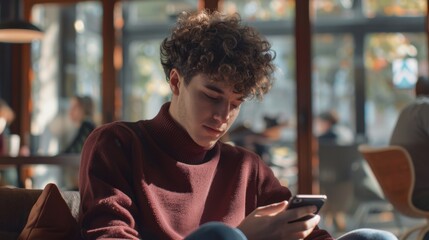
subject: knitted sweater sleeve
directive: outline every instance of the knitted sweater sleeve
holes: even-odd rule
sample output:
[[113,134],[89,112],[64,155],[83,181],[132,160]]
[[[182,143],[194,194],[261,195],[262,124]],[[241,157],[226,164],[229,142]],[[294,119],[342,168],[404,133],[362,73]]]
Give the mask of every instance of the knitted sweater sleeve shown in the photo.
[[[282,186],[269,167],[261,161],[259,163],[258,180],[259,178],[258,191],[259,191],[258,206],[262,206],[282,201],[287,200],[291,197],[291,193],[288,188]],[[334,238],[326,231],[317,227],[316,227],[310,235],[305,239],[312,240],[331,240]]]
[[82,152],[79,185],[81,197],[81,209],[79,219],[82,231],[82,238],[87,239],[116,238],[125,239],[140,239],[137,228],[138,224],[135,219],[137,215],[137,208],[133,200],[132,185],[132,169],[129,158],[130,144],[124,139],[132,139],[131,133],[126,137],[127,132],[124,127],[120,127],[110,124],[93,131],[87,140],[83,148]]

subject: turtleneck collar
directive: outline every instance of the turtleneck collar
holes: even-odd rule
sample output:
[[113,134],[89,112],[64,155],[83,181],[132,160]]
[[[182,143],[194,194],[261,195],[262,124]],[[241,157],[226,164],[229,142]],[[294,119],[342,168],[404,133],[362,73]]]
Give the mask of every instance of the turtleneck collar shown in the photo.
[[211,152],[219,148],[217,143],[211,150],[207,150],[193,141],[192,139],[185,129],[176,122],[169,113],[170,102],[166,102],[161,108],[160,111],[155,118],[147,121],[147,130],[153,138],[168,155],[180,162],[188,164],[200,164],[210,160]]

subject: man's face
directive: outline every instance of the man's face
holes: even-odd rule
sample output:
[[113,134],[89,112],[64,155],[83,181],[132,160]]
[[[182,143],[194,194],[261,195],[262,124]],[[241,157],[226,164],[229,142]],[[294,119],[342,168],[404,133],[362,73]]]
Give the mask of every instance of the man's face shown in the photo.
[[76,98],[72,98],[70,104],[69,112],[69,116],[73,123],[80,124],[80,123],[84,118],[84,114],[82,106],[80,104]]
[[[215,144],[227,131],[235,120],[238,115],[243,98],[241,94],[234,93],[232,87],[220,82],[216,82],[210,81],[207,76],[200,74],[193,77],[188,85],[185,84],[183,77],[178,77],[177,91],[173,90],[173,95],[170,107],[170,113],[173,117],[188,133],[197,144],[207,149],[212,148]],[[172,80],[170,84],[175,84]]]

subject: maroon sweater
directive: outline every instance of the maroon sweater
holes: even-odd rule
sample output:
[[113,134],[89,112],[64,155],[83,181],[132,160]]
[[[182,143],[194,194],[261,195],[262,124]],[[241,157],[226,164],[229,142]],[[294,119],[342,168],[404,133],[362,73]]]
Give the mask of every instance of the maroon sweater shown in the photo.
[[[105,125],[95,130],[88,138],[83,148],[80,175],[81,208],[80,221],[83,236],[89,239],[103,238],[150,239],[182,239],[202,224],[211,221],[220,221],[235,227],[250,213],[258,207],[288,199],[291,195],[290,191],[281,185],[270,170],[257,155],[242,148],[235,147],[219,142],[210,150],[205,150],[194,142],[183,128],[174,121],[168,112],[169,104],[165,104],[158,115],[153,119],[134,123],[116,122]],[[312,236],[322,239],[330,238],[329,234],[322,230],[314,230]]]

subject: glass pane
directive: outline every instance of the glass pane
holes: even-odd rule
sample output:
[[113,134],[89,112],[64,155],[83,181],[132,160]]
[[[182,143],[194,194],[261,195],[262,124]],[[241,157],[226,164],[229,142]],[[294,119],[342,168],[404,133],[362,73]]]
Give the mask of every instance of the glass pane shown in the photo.
[[313,0],[311,1],[314,17],[315,19],[319,18],[323,19],[328,18],[336,18],[334,19],[343,18],[350,18],[354,17],[354,13],[353,8],[354,4],[354,0]]
[[413,88],[418,74],[427,75],[427,36],[423,33],[379,33],[368,35],[365,41],[365,46],[366,92],[366,117],[367,135],[371,143],[375,145],[387,145],[398,115],[402,108],[406,105],[414,98]]
[[[123,120],[136,121],[142,119],[151,119],[157,114],[161,105],[169,99],[170,91],[163,69],[160,62],[160,53],[159,49],[162,41],[168,34],[170,28],[174,25],[179,10],[195,10],[197,6],[197,1],[179,1],[175,2],[162,0],[164,1],[121,1],[122,15],[124,19],[123,36],[124,64],[122,77],[123,105]],[[172,14],[167,12],[167,8],[173,8],[173,4],[178,12]]]
[[[102,6],[99,1],[87,1],[82,3],[72,4],[37,4],[32,9],[33,22],[44,30],[45,35],[42,41],[31,43],[32,68],[34,75],[31,92],[32,109],[31,122],[31,155],[52,155],[61,154],[77,134],[80,122],[75,122],[70,114],[72,108],[71,100],[74,95],[91,97],[94,108],[93,121],[100,124],[101,114],[101,94],[102,38],[101,34]],[[37,166],[34,171],[33,182],[35,188],[42,188],[48,182],[56,182],[61,188],[65,183],[61,171],[55,167]]]
[[[243,104],[239,115],[235,123],[231,128],[230,137],[235,144],[244,146],[258,153],[271,167],[276,175],[284,185],[288,186],[292,192],[297,192],[297,175],[295,145],[296,137],[296,131],[295,127],[296,119],[296,98],[295,69],[295,57],[294,40],[292,36],[267,36],[273,48],[276,52],[277,56],[275,63],[278,68],[276,72],[276,79],[272,88],[262,101],[252,100]],[[246,134],[243,133],[245,128]]]
[[132,121],[136,121],[142,119],[149,119],[154,117],[158,112],[161,105],[168,100],[171,93],[169,86],[166,80],[164,72],[160,63],[160,53],[159,48],[161,43],[161,39],[157,40],[135,41],[128,46],[129,66],[129,73],[131,73],[131,78],[124,86],[124,106],[128,106],[124,110],[124,118]]
[[[101,29],[102,7],[99,2],[85,2],[71,5],[49,4],[39,4],[32,9],[33,21],[45,30],[45,36],[43,40],[32,44],[32,64],[35,78],[32,84],[32,100],[33,106],[31,132],[35,139],[40,140],[34,143],[34,154],[56,154],[60,152],[70,139],[66,139],[77,129],[67,129],[68,126],[73,126],[73,124],[63,124],[68,122],[67,110],[70,98],[74,95],[90,95],[95,103],[95,118],[100,119],[101,100],[100,96],[102,49]],[[56,125],[59,129],[53,129]]]
[[124,11],[124,18],[127,23],[128,24],[124,27],[128,27],[136,25],[156,23],[157,24],[170,22],[174,22],[178,14],[184,11],[193,11],[197,10],[198,1],[194,0],[183,0],[179,1],[161,0],[150,0],[148,1],[123,1],[122,4]]
[[247,1],[241,0],[231,1],[227,0],[223,2],[222,11],[228,13],[233,13],[238,12],[244,20],[251,21],[267,21],[280,20],[293,19],[294,15],[295,7],[295,0],[257,0]]
[[425,0],[381,0],[383,1],[377,0],[363,0],[364,6],[364,12],[367,17],[386,16],[426,16],[427,1]]
[[[336,35],[330,34],[318,34],[314,36],[313,47],[313,111],[315,116],[328,112],[333,112],[337,116],[338,120],[335,126],[335,133],[337,137],[336,141],[343,143],[350,143],[354,141],[355,118],[355,110],[353,68],[353,57],[354,45],[352,36],[349,34]],[[316,137],[324,133],[320,125],[315,125],[314,128]]]
[[[243,104],[239,115],[229,134],[234,143],[245,147],[259,154],[266,163],[273,169],[274,173],[280,180],[285,185],[293,192],[297,193],[297,171],[295,146],[296,136],[296,113],[295,54],[293,36],[288,35],[293,29],[292,25],[287,27],[282,24],[271,24],[280,23],[284,20],[292,20],[295,14],[295,2],[290,0],[262,0],[240,1],[224,1],[221,9],[225,12],[231,14],[238,11],[244,21],[248,21],[250,25],[254,24],[260,33],[267,37],[277,55],[275,62],[278,68],[276,72],[276,79],[272,88],[262,101],[253,100]],[[270,27],[270,33],[263,32]]]
[[313,86],[313,105],[314,123],[313,128],[314,134],[318,141],[318,148],[319,166],[317,178],[319,182],[320,193],[327,195],[329,200],[324,207],[322,224],[328,229],[334,229],[330,233],[336,235],[336,231],[342,232],[353,223],[346,221],[346,216],[350,211],[355,198],[353,179],[350,175],[357,155],[355,140],[355,110],[354,65],[354,40],[352,34],[315,34],[313,38],[313,76],[312,80]]

